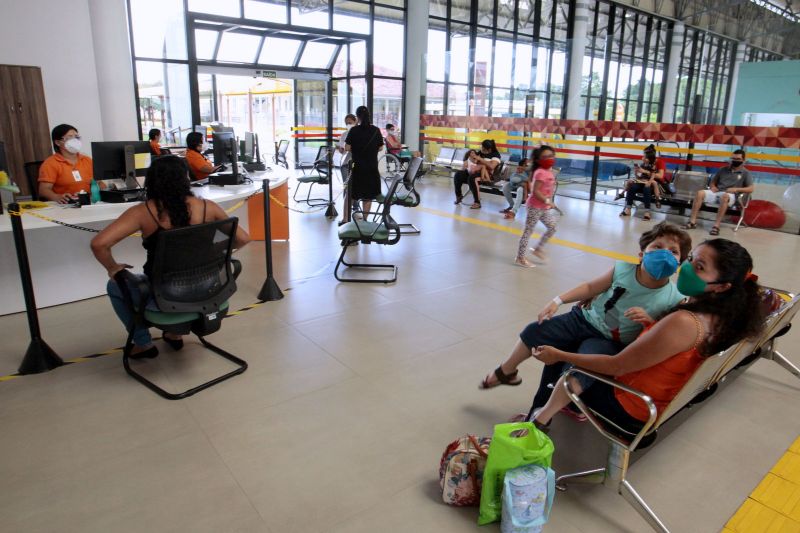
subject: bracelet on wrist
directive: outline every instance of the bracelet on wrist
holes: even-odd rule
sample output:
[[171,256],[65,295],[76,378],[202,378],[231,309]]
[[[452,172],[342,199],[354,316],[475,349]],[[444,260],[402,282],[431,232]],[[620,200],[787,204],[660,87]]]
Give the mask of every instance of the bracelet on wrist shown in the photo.
[[552,301],[557,305],[559,306],[563,304],[564,303],[560,297],[561,296],[556,296]]

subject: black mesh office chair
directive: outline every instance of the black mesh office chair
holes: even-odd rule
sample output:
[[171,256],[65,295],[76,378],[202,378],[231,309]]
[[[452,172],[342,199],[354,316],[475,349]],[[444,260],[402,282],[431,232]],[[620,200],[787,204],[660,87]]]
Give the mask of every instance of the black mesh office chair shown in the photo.
[[33,162],[28,162],[24,163],[24,170],[30,195],[32,200],[37,201],[39,200],[38,185],[38,179],[40,168],[43,162],[44,161],[35,161]]
[[[208,342],[204,337],[219,330],[228,309],[228,300],[236,290],[235,280],[241,270],[241,263],[230,258],[239,219],[230,219],[163,231],[158,235],[153,265],[152,278],[148,282],[126,270],[121,271],[114,277],[121,289],[126,303],[134,316],[134,325],[157,328],[168,333],[184,335],[194,333],[205,347],[237,365],[234,370],[207,382],[180,393],[169,393],[131,368],[129,359],[133,343],[133,327],[131,327],[123,352],[123,365],[128,374],[164,398],[175,400],[185,398],[239,374],[247,369],[247,362]],[[129,284],[139,287],[140,297],[138,303],[132,300]],[[154,311],[145,308],[151,294],[160,310]]]
[[[332,162],[332,148],[323,145],[319,147],[316,158],[310,166],[310,172],[306,174],[306,166],[300,166],[303,174],[296,179],[298,183],[293,194],[293,201],[305,203],[311,207],[315,207],[328,204],[329,198],[311,198],[311,193],[314,185],[328,185],[330,180],[328,164]],[[297,195],[300,189],[300,184],[309,184],[307,198],[298,200]]]

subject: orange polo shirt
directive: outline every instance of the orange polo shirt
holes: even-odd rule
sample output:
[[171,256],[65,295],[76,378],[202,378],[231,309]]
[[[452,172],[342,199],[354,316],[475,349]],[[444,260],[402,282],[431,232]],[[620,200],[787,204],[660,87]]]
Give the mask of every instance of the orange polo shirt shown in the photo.
[[159,143],[155,140],[151,140],[150,143],[151,154],[155,156],[159,156],[162,155],[161,149]]
[[78,158],[75,166],[67,160],[59,152],[47,158],[41,165],[38,179],[39,183],[54,183],[53,190],[56,194],[78,194],[81,190],[90,193],[93,176],[93,166],[92,159],[82,154],[78,154]]
[[191,175],[192,180],[202,180],[207,178],[210,173],[199,170],[211,163],[204,155],[193,149],[186,149],[186,160],[191,170],[192,176]]

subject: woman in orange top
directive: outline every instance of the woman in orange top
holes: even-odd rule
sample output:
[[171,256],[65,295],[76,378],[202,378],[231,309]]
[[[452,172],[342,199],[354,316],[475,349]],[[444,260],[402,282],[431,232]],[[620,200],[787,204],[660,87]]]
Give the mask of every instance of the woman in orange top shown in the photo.
[[187,135],[187,145],[186,158],[190,171],[191,180],[196,181],[206,179],[208,175],[219,170],[222,166],[214,166],[203,154],[204,142],[203,135],[198,132],[192,132]]
[[41,165],[38,178],[38,193],[42,200],[65,203],[74,198],[82,191],[90,193],[93,176],[93,164],[91,158],[80,153],[82,146],[81,138],[76,128],[67,124],[60,124],[52,130],[51,137],[55,153],[46,159]]
[[[677,289],[688,298],[666,316],[650,327],[616,356],[567,353],[549,346],[538,346],[532,354],[545,364],[563,362],[595,372],[612,376],[618,381],[646,394],[652,398],[660,415],[689,379],[705,358],[758,333],[763,325],[764,319],[756,276],[750,274],[753,266],[751,255],[739,244],[725,239],[713,239],[700,244],[679,270]],[[593,410],[630,432],[639,432],[648,419],[649,413],[644,403],[637,397],[596,381],[583,390],[577,380],[572,379],[570,385]],[[553,416],[571,402],[563,386],[563,376],[556,385],[548,403],[532,416],[537,427],[546,430]]]

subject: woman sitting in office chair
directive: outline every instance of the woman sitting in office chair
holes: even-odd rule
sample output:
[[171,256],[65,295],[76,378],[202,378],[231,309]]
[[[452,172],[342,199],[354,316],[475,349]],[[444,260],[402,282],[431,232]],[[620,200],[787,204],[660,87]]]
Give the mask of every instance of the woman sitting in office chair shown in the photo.
[[192,132],[187,135],[186,141],[187,145],[186,156],[186,161],[190,170],[189,175],[193,181],[205,180],[209,175],[222,169],[223,165],[214,166],[203,154],[205,147],[204,136],[198,132]]
[[162,131],[156,128],[154,128],[149,131],[148,135],[149,139],[151,156],[155,157],[170,154],[170,150],[160,147],[160,141],[162,137]]
[[[116,262],[112,254],[112,247],[133,233],[140,232],[143,239],[142,243],[148,255],[143,268],[145,279],[152,275],[152,261],[158,233],[162,231],[220,220],[225,220],[229,218],[223,209],[213,201],[196,198],[191,191],[185,162],[180,157],[169,155],[155,160],[147,171],[145,186],[148,200],[125,211],[121,216],[102,231],[91,241],[91,248],[96,258],[106,269],[110,278],[107,289],[113,308],[126,328],[130,326],[133,319],[123,299],[121,289],[114,280],[114,275],[121,270],[132,266]],[[148,328],[137,328],[133,336],[134,346],[130,358],[152,358],[158,355],[158,349],[154,346]],[[164,333],[164,340],[172,349],[179,350],[184,345],[181,336]],[[233,247],[240,248],[250,242],[250,236],[239,226]],[[129,287],[133,298],[136,302],[139,296],[135,287]],[[146,306],[157,309],[154,301],[150,300]]]

